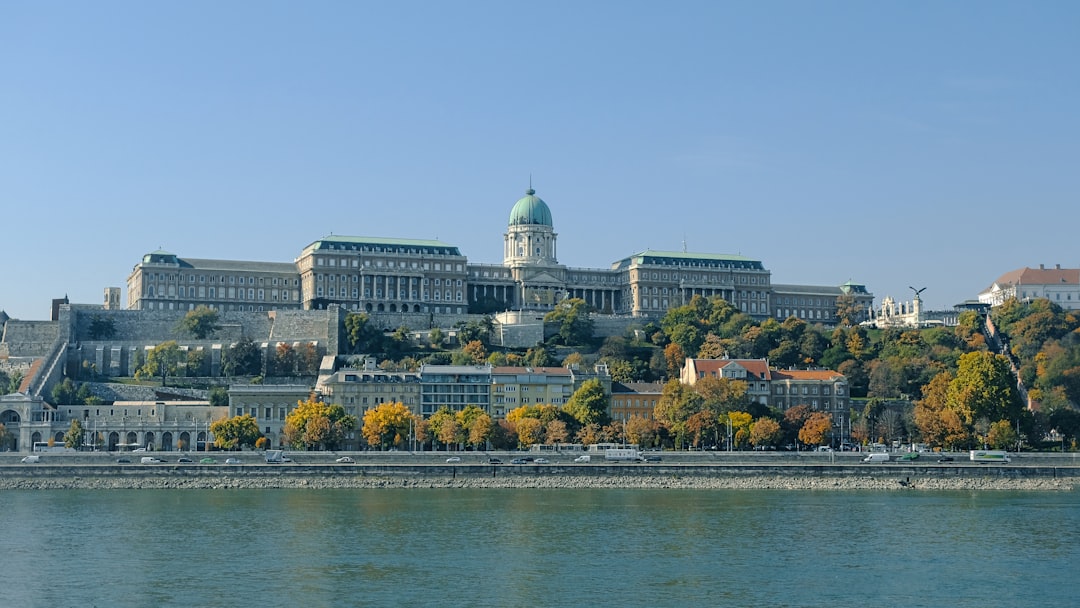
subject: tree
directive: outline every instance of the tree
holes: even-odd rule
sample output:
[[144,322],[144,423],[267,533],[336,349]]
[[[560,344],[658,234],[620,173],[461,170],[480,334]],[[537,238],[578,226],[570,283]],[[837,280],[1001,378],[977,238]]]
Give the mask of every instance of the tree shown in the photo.
[[468,428],[468,443],[478,449],[486,444],[490,439],[495,426],[493,419],[487,413],[483,413],[472,421]]
[[5,427],[7,426],[0,422],[0,451],[10,451],[13,447],[15,436]]
[[544,323],[557,323],[559,327],[558,335],[563,345],[581,345],[588,344],[593,338],[593,322],[589,314],[589,307],[583,299],[577,298],[568,298],[559,302],[553,310],[545,315]]
[[454,413],[448,408],[444,406],[437,411],[427,420],[430,433],[435,440],[443,442],[447,452],[451,443],[455,444],[459,442],[459,438],[462,434],[461,428]]
[[229,398],[228,391],[225,387],[219,386],[215,386],[210,389],[208,399],[211,406],[227,406],[229,403]]
[[187,361],[176,341],[166,341],[156,346],[147,353],[145,363],[137,370],[135,375],[136,379],[160,377],[162,382],[162,386],[166,385],[167,376],[177,376],[181,361]]
[[364,423],[361,433],[368,445],[377,447],[381,449],[404,445],[409,439],[409,428],[415,429],[417,420],[408,407],[401,403],[382,403],[364,412]]
[[258,439],[262,434],[254,417],[249,414],[221,419],[210,424],[210,431],[214,436],[214,445],[221,449],[234,450],[245,446],[253,447]]
[[987,434],[987,442],[995,449],[1007,449],[1014,448],[1018,445],[1019,437],[1013,425],[1008,420],[1001,420],[992,423]]
[[518,439],[518,447],[523,449],[534,444],[539,443],[543,429],[540,420],[533,418],[523,418],[515,423]]
[[600,380],[594,378],[584,381],[581,386],[570,398],[563,408],[568,414],[583,425],[594,423],[602,425],[608,423],[608,398],[605,394],[603,386]]
[[348,313],[344,320],[346,339],[352,353],[356,353],[377,351],[381,348],[379,344],[382,338],[382,333],[372,326],[368,315],[364,313]]
[[1018,417],[1023,408],[1008,361],[1005,357],[986,352],[971,352],[960,357],[958,369],[955,377],[949,384],[947,398],[949,407],[957,411],[968,426],[972,425],[977,418],[984,418],[990,421],[1013,420]]
[[[356,416],[347,414],[343,406],[336,404],[328,404],[312,399],[298,402],[297,407],[287,414],[284,432],[285,442],[295,449],[312,448],[335,449],[349,431],[353,431],[359,425]],[[365,424],[367,420],[367,414],[365,414]]]
[[294,375],[298,370],[297,364],[298,358],[296,350],[290,343],[284,342],[278,344],[275,350],[274,363],[275,375]]
[[561,420],[553,420],[547,424],[545,441],[547,444],[556,445],[565,443],[569,437],[569,431],[565,422]]
[[211,336],[220,329],[219,322],[219,316],[217,310],[208,307],[204,305],[200,305],[192,310],[188,311],[182,319],[177,323],[177,331],[184,333],[189,334],[197,339],[202,340],[206,339]]
[[89,339],[93,341],[102,340],[107,340],[113,338],[115,334],[115,325],[112,318],[103,318],[99,316],[93,316],[91,320],[88,330]]
[[429,333],[429,342],[432,348],[441,348],[445,338],[444,332],[439,328],[433,328]]
[[774,446],[778,443],[782,436],[782,430],[779,423],[774,419],[766,417],[759,418],[752,426],[750,433],[750,442],[755,446]]
[[222,365],[223,371],[228,376],[256,375],[262,372],[261,358],[259,349],[252,339],[247,337],[242,337],[224,352]]
[[71,421],[69,429],[64,436],[64,444],[66,448],[81,449],[83,442],[83,428],[80,419],[76,418]]
[[832,422],[830,417],[824,412],[813,412],[806,420],[799,432],[799,439],[802,443],[810,445],[819,445],[825,443],[825,438],[831,433],[832,427]]

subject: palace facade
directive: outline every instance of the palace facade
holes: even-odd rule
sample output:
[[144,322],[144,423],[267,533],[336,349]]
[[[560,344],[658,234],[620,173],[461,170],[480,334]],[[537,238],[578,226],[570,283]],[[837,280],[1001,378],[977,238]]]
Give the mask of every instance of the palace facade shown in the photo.
[[736,255],[647,250],[617,260],[608,268],[575,268],[560,263],[552,213],[531,187],[512,207],[503,239],[503,264],[471,264],[458,247],[441,241],[331,235],[307,245],[292,263],[190,259],[161,250],[146,254],[128,277],[128,309],[189,310],[201,304],[224,310],[322,309],[331,305],[367,313],[488,314],[506,311],[548,311],[565,298],[580,298],[599,313],[640,317],[658,317],[696,296],[720,296],[756,319],[797,317],[810,322],[835,323],[838,298],[848,296],[858,310],[869,310],[874,297],[863,285],[849,282],[839,286],[772,285],[771,274],[760,260]]

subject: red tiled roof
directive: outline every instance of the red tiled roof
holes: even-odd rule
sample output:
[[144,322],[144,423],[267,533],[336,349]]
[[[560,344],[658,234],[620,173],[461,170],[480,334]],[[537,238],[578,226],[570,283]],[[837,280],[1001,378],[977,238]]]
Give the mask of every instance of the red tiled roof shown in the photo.
[[17,392],[26,393],[29,391],[31,383],[39,372],[45,360],[40,358],[34,361],[23,378]]
[[1051,269],[1041,268],[1029,268],[1025,267],[1003,274],[993,283],[1000,286],[1027,285],[1048,285],[1067,284],[1076,285],[1080,284],[1080,269],[1067,269],[1055,268]]
[[[705,372],[706,376],[710,376],[732,364],[737,364],[744,368],[757,379],[769,379],[771,374],[767,360],[763,359],[750,359],[746,360],[736,359],[693,359],[694,366],[697,372]],[[716,373],[717,377],[722,374]]]

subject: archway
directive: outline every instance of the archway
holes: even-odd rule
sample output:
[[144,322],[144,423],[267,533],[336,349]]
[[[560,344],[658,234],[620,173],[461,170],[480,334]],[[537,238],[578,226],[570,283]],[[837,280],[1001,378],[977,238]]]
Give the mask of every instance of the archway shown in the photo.
[[183,451],[192,449],[191,436],[189,432],[185,431],[180,434],[177,445],[177,449]]
[[173,451],[173,436],[171,432],[166,432],[162,434],[161,441],[161,451]]
[[142,446],[146,447],[147,451],[152,451],[156,449],[155,442],[155,434],[152,432],[146,432],[144,435],[144,440]]
[[107,446],[107,450],[111,452],[116,450],[120,441],[120,437],[118,432],[113,431],[109,433],[108,437]]

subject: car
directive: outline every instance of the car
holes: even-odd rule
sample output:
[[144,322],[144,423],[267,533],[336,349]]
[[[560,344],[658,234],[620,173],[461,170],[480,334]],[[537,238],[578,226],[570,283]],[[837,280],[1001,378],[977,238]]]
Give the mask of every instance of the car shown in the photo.
[[652,454],[647,454],[643,456],[644,462],[659,462],[662,460],[661,456]]
[[527,463],[526,459],[520,458],[516,458],[512,460],[511,459],[511,464],[516,465],[523,465]]
[[132,451],[136,453],[142,453],[147,452],[147,448],[143,447],[141,447],[133,450]]
[[498,458],[489,458],[488,460],[489,464],[494,464],[496,465],[503,464],[502,460]]
[[142,457],[140,460],[141,464],[160,464],[165,462],[162,459],[154,457]]
[[25,457],[21,459],[21,463],[27,464],[30,463],[38,463],[40,460],[40,456],[36,455],[31,455]]
[[131,463],[131,459],[120,457],[122,458],[117,458],[115,462],[119,464],[127,464]]
[[225,464],[232,465],[237,465],[242,464],[242,462],[239,458],[231,457],[226,459]]
[[945,456],[937,459],[937,463],[953,462],[954,458],[950,456]]
[[542,458],[536,458],[533,462],[536,464],[549,464],[549,460],[541,457]]
[[913,461],[919,459],[919,452],[910,452],[901,456],[898,460],[901,461]]
[[461,462],[461,458],[459,457],[453,456],[455,457],[450,457],[446,459],[447,464],[448,463],[456,463]]
[[355,463],[354,459],[348,456],[343,456],[339,458],[337,458],[335,462],[340,463]]
[[217,460],[211,457],[205,457],[201,459],[200,458],[200,463],[203,464],[216,464]]
[[182,457],[178,458],[177,463],[191,463],[194,461],[190,458],[186,457]]

